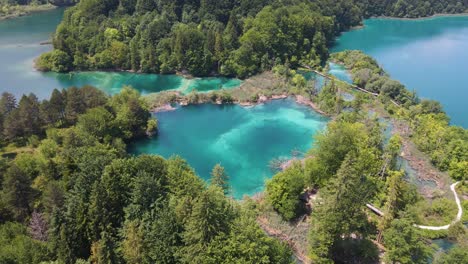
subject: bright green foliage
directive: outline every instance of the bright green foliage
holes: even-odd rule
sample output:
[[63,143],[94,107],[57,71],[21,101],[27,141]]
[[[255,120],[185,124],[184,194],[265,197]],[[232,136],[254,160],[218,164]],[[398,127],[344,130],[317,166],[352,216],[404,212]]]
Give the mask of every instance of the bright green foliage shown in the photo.
[[146,135],[151,137],[152,136],[158,132],[158,121],[155,119],[150,119],[149,121],[148,119],[146,130]]
[[448,232],[448,238],[449,238],[456,241],[461,244],[468,242],[468,231],[466,227],[464,225],[462,221],[460,221],[458,222],[453,224],[449,227]]
[[[40,104],[37,97],[33,93],[28,96],[23,95],[19,102],[18,107],[11,108],[13,104],[4,106],[6,107],[6,113],[3,118],[4,135],[8,139],[13,139],[19,137],[27,137],[40,133],[41,127],[43,123],[40,117],[39,110]],[[8,102],[5,103],[9,104]]]
[[304,88],[306,86],[307,82],[303,75],[299,74],[295,74],[292,79],[293,84],[298,87],[300,88]]
[[47,249],[47,244],[33,239],[29,235],[25,226],[24,226],[19,223],[8,222],[0,226],[0,263],[24,264],[37,263],[50,259],[50,253]]
[[[326,9],[327,4],[321,5],[302,0],[278,4],[275,0],[246,1],[179,1],[175,2],[146,0],[132,1],[125,0],[105,1],[83,0],[75,7],[66,12],[62,23],[57,29],[54,39],[54,51],[41,56],[37,64],[40,69],[58,71],[93,69],[130,69],[143,72],[170,73],[177,71],[187,71],[197,76],[220,72],[225,75],[235,75],[243,77],[271,68],[274,64],[289,61],[296,67],[301,63],[316,65],[324,62],[328,55],[328,47],[334,37],[338,32],[334,27],[334,22],[338,21],[344,29],[357,24],[360,20],[360,14],[352,14],[357,17],[349,21],[347,15],[333,17]],[[341,0],[336,5],[342,7],[348,4]],[[327,14],[323,16],[320,11]]]
[[48,53],[45,53],[40,56],[36,62],[36,66],[39,70],[44,71],[66,72],[72,69],[72,61],[69,55],[65,52],[61,50],[55,50]]
[[414,140],[420,149],[430,155],[432,160],[436,166],[443,170],[448,170],[451,177],[457,180],[463,180],[467,178],[468,166],[467,162],[468,158],[468,131],[459,127],[455,127],[449,126],[447,117],[444,113],[434,114],[430,113],[417,116],[414,124],[415,130],[415,136]]
[[[44,135],[47,128],[62,128],[71,126],[79,123],[76,127],[62,133],[64,144],[73,143],[76,148],[80,142],[93,140],[107,143],[117,137],[126,140],[151,134],[158,128],[155,120],[149,122],[150,113],[145,102],[138,93],[130,88],[124,88],[121,94],[108,98],[102,91],[90,86],[85,86],[79,89],[74,87],[62,91],[54,90],[50,99],[39,102],[35,95],[23,96],[17,106],[14,97],[8,94],[4,94],[0,102],[1,116],[3,131],[0,131],[4,139],[22,144],[26,141],[39,143],[38,139]],[[86,113],[78,120],[79,115]],[[113,144],[118,144],[114,139]]]
[[397,217],[397,212],[402,209],[403,203],[402,201],[403,199],[404,184],[402,180],[404,173],[403,171],[391,171],[387,180],[387,192],[386,199],[384,207],[384,216],[380,219],[379,226],[379,230],[384,230],[388,228],[395,217]]
[[322,203],[318,206],[314,220],[313,227],[310,231],[310,242],[309,246],[312,259],[320,263],[326,263],[334,256],[333,251],[339,241],[343,238],[349,238],[353,234],[358,233],[365,237],[368,223],[363,208],[375,191],[375,187],[371,179],[377,172],[376,168],[367,165],[378,162],[379,157],[375,155],[371,149],[364,149],[357,151],[350,151],[346,156],[335,177],[321,194]]
[[207,263],[269,263],[288,264],[293,262],[290,257],[291,253],[290,249],[286,248],[278,241],[272,238],[265,236],[263,231],[255,224],[252,217],[247,214],[241,214],[241,216],[233,222],[232,231],[226,236],[218,236],[209,246],[207,252]]
[[177,197],[181,197],[185,196],[194,197],[198,196],[204,188],[204,182],[198,177],[196,175],[192,168],[188,164],[187,162],[178,156],[175,156],[167,161],[167,169],[169,185],[170,192]]
[[128,140],[134,136],[141,136],[145,135],[148,121],[151,115],[150,114],[146,103],[137,91],[132,89],[129,87],[124,87],[120,93],[111,98],[108,104],[112,107],[115,114],[115,125],[122,133],[121,137]]
[[[359,51],[346,51],[332,54],[332,59],[336,62],[344,64],[352,74],[354,83],[372,92],[380,94],[383,102],[386,103],[389,113],[394,114],[396,112],[393,104],[388,101],[388,97],[402,106],[398,111],[398,116],[407,120],[412,130],[413,140],[421,151],[427,153],[436,167],[443,171],[447,171],[454,180],[462,180],[466,179],[468,170],[468,134],[467,130],[459,127],[449,125],[449,117],[444,113],[440,104],[436,102],[428,100],[420,100],[414,92],[410,92],[401,84],[389,78],[373,58]],[[390,156],[386,156],[385,161],[391,161]],[[391,152],[396,154],[396,147]]]
[[90,259],[92,263],[99,264],[118,263],[119,261],[117,255],[116,246],[114,242],[114,238],[110,236],[107,232],[103,232],[101,235],[102,238],[98,241],[93,243],[91,249],[91,255]]
[[[333,33],[332,24],[332,20],[322,16],[314,10],[312,6],[304,3],[300,5],[277,7],[268,6],[258,13],[254,19],[246,23],[244,35],[240,39],[240,47],[232,54],[227,62],[226,68],[232,69],[236,75],[243,77],[248,76],[263,70],[270,69],[273,63],[273,58],[277,59],[283,62],[289,61],[295,67],[302,63],[307,64],[314,64],[314,60],[324,61],[328,54],[326,39],[330,39]],[[315,46],[320,47],[325,46],[324,50],[320,49],[316,51]]]
[[124,239],[121,244],[122,253],[123,257],[128,264],[139,264],[143,262],[144,250],[144,240],[143,231],[141,227],[139,226],[137,221],[131,221],[126,224],[124,228]]
[[360,51],[353,50],[351,51],[345,51],[332,54],[331,58],[336,62],[344,64],[351,73],[353,78],[354,83],[367,90],[374,93],[379,94],[385,98],[390,98],[397,102],[408,106],[417,103],[417,99],[414,93],[408,91],[400,82],[390,79],[389,77],[374,59]]
[[229,193],[230,188],[229,181],[229,177],[225,171],[224,166],[223,168],[220,164],[216,164],[211,173],[211,182],[210,182],[212,185],[220,187],[223,191],[225,195]]
[[165,206],[155,214],[154,213],[150,216],[143,218],[143,227],[142,232],[144,232],[143,241],[144,248],[143,249],[143,259],[142,263],[153,263],[157,262],[164,263],[175,263],[178,258],[177,253],[180,247],[183,246],[182,238],[183,226],[179,223],[174,209],[168,206]]
[[318,102],[320,109],[327,113],[332,114],[337,114],[342,110],[343,100],[339,94],[338,92],[338,88],[334,81],[330,83],[325,85],[320,91],[317,96],[316,101]]
[[[289,62],[293,67],[303,64],[318,66],[324,62],[328,55],[328,48],[337,34],[353,26],[359,25],[364,17],[385,15],[403,17],[415,17],[431,15],[437,12],[451,13],[464,12],[468,3],[461,3],[456,0],[448,0],[442,4],[437,0],[423,1],[411,1],[411,5],[404,0],[383,1],[371,4],[364,0],[355,0],[281,1],[277,0],[195,1],[114,0],[110,1],[83,0],[75,7],[66,12],[62,23],[57,29],[54,41],[55,51],[40,56],[37,65],[40,69],[58,71],[94,69],[129,69],[145,72],[168,73],[179,71],[187,71],[195,75],[206,75],[213,72],[244,77],[269,69],[276,64]],[[59,5],[74,1],[54,0]]]
[[427,263],[430,255],[430,250],[423,242],[413,226],[407,220],[401,219],[396,219],[391,224],[390,228],[384,232],[384,244],[387,250],[385,256],[386,262],[391,263]]
[[[233,214],[231,205],[229,203],[224,197],[222,193],[218,187],[212,186],[204,191],[195,199],[192,211],[186,226],[187,232],[184,237],[184,240],[190,244],[204,244],[209,242],[218,234],[227,232],[229,228],[228,222]],[[194,256],[198,253],[197,248],[194,248]]]
[[275,210],[282,215],[283,218],[287,220],[291,220],[297,216],[301,209],[302,202],[299,198],[300,194],[304,191],[304,171],[300,162],[295,162],[292,166],[281,172],[275,175],[272,179],[267,182],[266,187],[267,198]]
[[382,176],[388,173],[388,171],[395,167],[396,165],[397,158],[400,153],[400,152],[402,145],[402,139],[400,135],[399,134],[395,134],[390,137],[390,138],[386,146],[385,147],[383,156],[384,162],[382,169],[380,172],[381,177]]
[[435,259],[434,263],[437,264],[442,264],[463,263],[468,263],[468,246],[466,245],[457,245],[446,253],[442,255]]
[[337,122],[331,122],[326,130],[316,136],[315,147],[311,150],[311,154],[315,157],[306,162],[306,174],[309,178],[308,180],[311,185],[323,185],[335,174],[341,165],[342,162],[350,151],[356,150],[367,143],[368,137],[365,126],[361,123]]
[[105,136],[111,135],[113,128],[111,123],[113,119],[112,114],[103,107],[95,108],[89,110],[84,114],[79,117],[77,124],[77,128],[84,133],[88,134],[97,138],[97,139],[102,141]]

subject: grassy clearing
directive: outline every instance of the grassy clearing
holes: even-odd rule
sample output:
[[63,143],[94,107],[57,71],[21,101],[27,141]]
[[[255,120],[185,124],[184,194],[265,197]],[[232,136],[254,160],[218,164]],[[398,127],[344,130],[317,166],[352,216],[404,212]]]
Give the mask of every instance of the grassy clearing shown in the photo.
[[435,226],[441,226],[446,225],[452,222],[457,214],[458,209],[454,200],[442,197],[431,200],[423,200],[413,205],[410,211],[414,213],[414,217],[416,224],[422,225]]

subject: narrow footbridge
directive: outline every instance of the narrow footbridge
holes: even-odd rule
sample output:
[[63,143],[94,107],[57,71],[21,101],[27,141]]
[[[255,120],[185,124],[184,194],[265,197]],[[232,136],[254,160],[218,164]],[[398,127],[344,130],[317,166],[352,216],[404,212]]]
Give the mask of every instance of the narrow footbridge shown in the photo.
[[[380,95],[377,93],[371,92],[358,86],[339,79],[334,76],[333,76],[323,73],[311,68],[311,67],[306,65],[302,67],[304,67],[309,70],[327,79],[342,83],[356,90],[364,93],[369,94],[375,97],[377,97]],[[395,105],[399,107],[400,105],[396,102],[394,100],[390,99],[391,102]]]

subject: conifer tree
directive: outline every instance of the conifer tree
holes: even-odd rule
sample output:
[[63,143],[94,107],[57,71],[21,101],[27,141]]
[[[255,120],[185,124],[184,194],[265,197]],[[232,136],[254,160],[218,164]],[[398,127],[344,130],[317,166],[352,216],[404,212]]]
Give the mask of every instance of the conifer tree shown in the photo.
[[224,166],[223,168],[220,164],[216,164],[213,169],[211,173],[211,184],[219,187],[223,190],[225,195],[226,195],[230,192],[229,177],[225,171]]

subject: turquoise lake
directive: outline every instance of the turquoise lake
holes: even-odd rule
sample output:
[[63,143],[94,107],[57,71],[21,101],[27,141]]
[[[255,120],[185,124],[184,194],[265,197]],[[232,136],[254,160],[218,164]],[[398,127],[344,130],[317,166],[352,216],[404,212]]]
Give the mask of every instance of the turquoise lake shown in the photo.
[[203,179],[209,179],[211,171],[215,164],[219,163],[224,166],[231,179],[231,184],[234,198],[240,198],[245,194],[250,195],[262,191],[264,187],[264,181],[274,175],[269,164],[273,159],[291,157],[292,152],[305,153],[313,144],[313,135],[325,127],[328,119],[313,111],[308,107],[296,104],[292,99],[272,101],[268,103],[247,108],[236,105],[219,105],[207,104],[182,107],[174,111],[155,114],[159,121],[160,134],[155,138],[137,142],[130,147],[130,151],[135,154],[150,153],[169,157],[176,154],[186,159],[189,163]]
[[[137,142],[129,147],[132,154],[151,153],[167,157],[176,154],[186,159],[202,178],[207,179],[212,168],[216,163],[221,163],[230,175],[234,198],[239,198],[245,194],[253,194],[264,189],[264,180],[271,177],[273,173],[269,165],[273,159],[291,157],[292,151],[306,152],[313,144],[313,135],[324,128],[328,120],[306,107],[298,105],[290,98],[248,108],[237,106],[202,105],[182,107],[175,111],[155,114],[160,122],[160,135],[155,138]],[[343,34],[338,40],[335,51],[346,49],[361,49],[375,57],[392,76],[418,91],[421,96],[441,101],[455,124],[468,126],[466,112],[462,104],[467,98],[468,70],[468,41],[468,17],[447,17],[413,21],[374,19],[365,21],[365,28]],[[102,72],[88,72],[65,74],[36,72],[32,67],[34,58],[51,49],[51,45],[39,45],[49,39],[63,15],[63,9],[59,9],[0,22],[0,92],[8,91],[16,95],[33,92],[41,98],[47,98],[54,88],[65,88],[72,86],[94,85],[110,94],[118,93],[123,85],[131,85],[143,94],[167,90],[176,90],[187,93],[193,90],[204,91],[223,88],[229,89],[240,85],[241,80],[222,78],[208,78],[188,79],[174,75],[141,74]],[[342,80],[350,82],[350,76],[341,66],[330,64],[330,72]]]
[[[325,127],[327,119],[306,107],[298,105],[292,100],[286,99],[248,108],[232,105],[227,106],[205,105],[182,107],[175,111],[156,114],[160,124],[160,133],[158,137],[137,142],[129,148],[132,154],[152,153],[169,157],[176,154],[186,159],[202,178],[208,179],[212,168],[217,162],[224,166],[231,177],[231,184],[234,197],[240,198],[245,194],[253,194],[263,190],[264,180],[274,175],[269,165],[272,159],[291,157],[292,151],[305,152],[311,147],[314,134]],[[144,94],[166,90],[177,90],[187,94],[195,89],[202,92],[223,88],[227,89],[239,86],[242,82],[238,79],[218,78],[204,78],[188,79],[173,75],[143,74],[103,72],[88,72],[64,74],[36,72],[33,68],[33,60],[42,53],[51,49],[51,45],[39,45],[48,39],[63,15],[63,10],[55,10],[0,22],[0,92],[7,91],[19,96],[25,93],[33,92],[40,98],[48,98],[54,88],[65,88],[73,86],[93,85],[110,94],[118,93],[123,85],[130,85]]]
[[454,16],[450,17],[439,17],[416,20],[382,19],[369,19],[364,22],[364,28],[350,31],[343,34],[338,39],[333,51],[341,51],[347,49],[359,49],[374,57],[394,79],[399,80],[409,88],[416,90],[421,97],[440,101],[451,118],[453,124],[468,128],[468,108],[466,104],[468,97],[468,16]]
[[41,73],[33,69],[33,61],[42,53],[52,49],[52,45],[41,45],[41,42],[45,42],[50,39],[52,34],[63,16],[63,9],[55,9],[55,10],[38,13],[31,15],[8,20],[0,21],[0,93],[7,90],[19,97],[23,94],[33,92],[40,98],[48,98],[54,88],[66,88],[73,86],[94,85],[109,94],[117,94],[124,85],[129,85],[140,91],[140,93],[145,94],[166,90],[177,90],[183,93],[188,93],[195,89],[202,92],[224,88],[227,89],[239,86],[242,82],[238,79],[218,78],[200,78],[188,79],[175,75],[144,74],[101,72],[85,72],[65,74],[49,73]]

